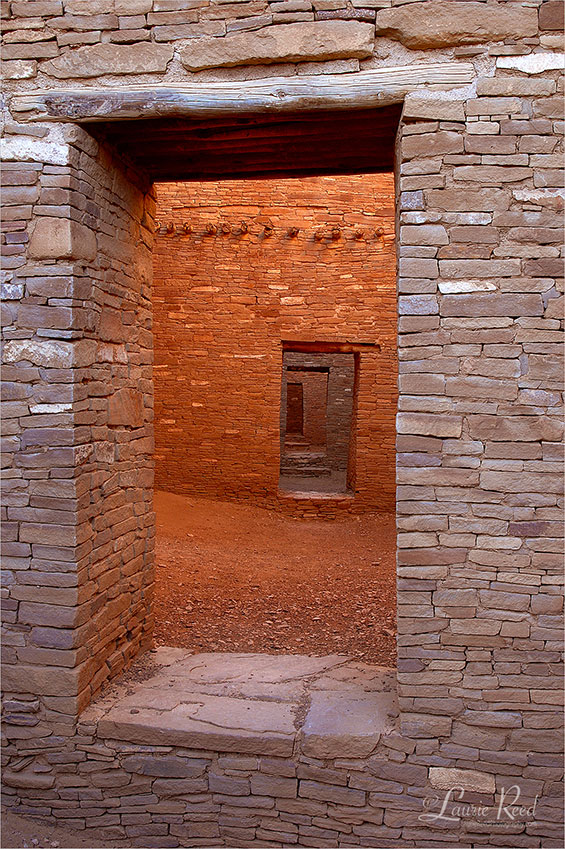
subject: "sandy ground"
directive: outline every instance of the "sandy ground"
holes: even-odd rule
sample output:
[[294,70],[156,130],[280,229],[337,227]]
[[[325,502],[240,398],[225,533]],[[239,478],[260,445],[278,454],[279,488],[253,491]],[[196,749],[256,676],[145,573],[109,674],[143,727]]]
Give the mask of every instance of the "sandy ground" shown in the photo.
[[157,533],[156,544],[156,645],[181,646],[194,651],[274,652],[322,655],[337,652],[375,664],[395,666],[395,536],[393,515],[369,515],[333,521],[292,519],[258,507],[156,492]]

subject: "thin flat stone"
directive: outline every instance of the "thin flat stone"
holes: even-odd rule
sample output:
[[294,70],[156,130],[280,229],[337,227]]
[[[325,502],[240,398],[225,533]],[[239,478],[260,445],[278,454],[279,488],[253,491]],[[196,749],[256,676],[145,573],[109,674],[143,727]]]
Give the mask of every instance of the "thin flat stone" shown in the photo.
[[313,680],[310,686],[310,690],[352,691],[357,693],[364,692],[392,692],[396,685],[396,671],[387,667],[378,667],[360,662],[351,662],[337,668],[330,670]]
[[[241,654],[219,653],[203,653],[192,657],[185,665],[187,678],[197,684],[207,684],[227,682],[238,682],[242,683],[250,681],[266,683],[286,683],[315,675],[346,662],[348,658],[344,655],[332,655],[321,657],[294,655]],[[177,665],[174,670],[176,674],[181,674],[181,669]]]
[[173,745],[188,748],[243,753],[266,754],[288,757],[292,754],[295,736],[293,714],[290,705],[277,703],[208,696],[204,702],[181,704],[172,710],[159,712],[148,709],[139,709],[134,715],[119,702],[98,723],[98,736],[136,743],[159,745]]

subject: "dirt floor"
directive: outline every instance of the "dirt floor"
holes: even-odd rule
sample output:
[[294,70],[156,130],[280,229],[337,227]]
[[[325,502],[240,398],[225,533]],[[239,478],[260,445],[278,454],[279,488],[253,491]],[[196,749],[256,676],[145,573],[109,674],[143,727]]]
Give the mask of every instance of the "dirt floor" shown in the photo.
[[337,652],[378,665],[395,666],[395,524],[393,515],[369,515],[333,521],[292,519],[258,507],[155,492],[155,506],[157,517],[156,560],[155,645],[179,646],[195,651],[293,653],[320,655]]

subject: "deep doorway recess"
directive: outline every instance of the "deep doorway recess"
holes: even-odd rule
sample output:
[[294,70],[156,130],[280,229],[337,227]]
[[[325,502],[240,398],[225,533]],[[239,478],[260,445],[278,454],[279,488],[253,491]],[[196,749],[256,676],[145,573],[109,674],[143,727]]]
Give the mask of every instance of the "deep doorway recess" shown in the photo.
[[203,651],[325,654],[336,652],[386,666],[394,664],[394,527],[393,508],[396,392],[396,318],[394,189],[392,173],[284,178],[158,183],[154,283],[156,486],[156,643]]
[[[395,421],[397,394],[394,149],[401,105],[376,109],[226,116],[212,119],[138,120],[135,135],[126,121],[92,124],[93,132],[155,180],[157,229],[154,249],[155,451],[157,528],[156,642],[194,650],[320,653],[337,650],[388,666],[394,661],[395,593],[394,589]],[[283,359],[288,356],[347,355],[353,363],[350,422],[342,430],[340,478],[330,464],[330,491],[312,491],[281,487],[281,460],[284,454]],[[325,464],[334,447],[328,425],[333,367],[316,365],[328,369],[291,381],[302,386],[302,410],[295,397],[295,417],[317,428]],[[309,378],[326,397],[325,414],[310,422],[305,383]]]
[[356,356],[352,353],[305,352],[285,350],[283,356],[283,370],[281,400],[280,478],[278,487],[287,492],[344,493],[348,491],[348,470],[354,402]]

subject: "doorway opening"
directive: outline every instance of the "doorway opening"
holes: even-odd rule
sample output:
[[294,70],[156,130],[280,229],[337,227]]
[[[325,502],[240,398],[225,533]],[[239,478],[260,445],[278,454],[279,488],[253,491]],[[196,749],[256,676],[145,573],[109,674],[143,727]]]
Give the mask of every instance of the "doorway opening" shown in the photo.
[[158,227],[154,252],[155,430],[157,539],[156,642],[204,651],[328,654],[337,652],[389,666],[394,660],[394,524],[392,496],[396,397],[396,316],[394,187],[392,173],[379,174],[157,183],[156,187]]
[[354,402],[356,355],[352,353],[305,352],[293,351],[286,346],[283,355],[283,368],[281,402],[281,454],[279,488],[285,492],[344,493],[348,491],[348,482],[352,477],[353,470],[348,471]]
[[[194,651],[323,654],[331,651],[387,666],[395,665],[395,419],[397,399],[396,278],[393,154],[400,107],[371,110],[137,122],[135,138],[123,123],[101,125],[100,135],[153,178],[156,198],[153,303],[156,548],[155,642]],[[328,490],[281,488],[283,378],[287,364],[298,368],[290,382],[302,386],[302,412],[294,389],[295,428],[318,430],[312,445],[324,452],[330,479],[339,471],[341,482]],[[353,376],[341,395],[332,390],[339,357]],[[346,422],[335,440],[330,420],[340,405]],[[308,405],[308,380],[326,404]]]

